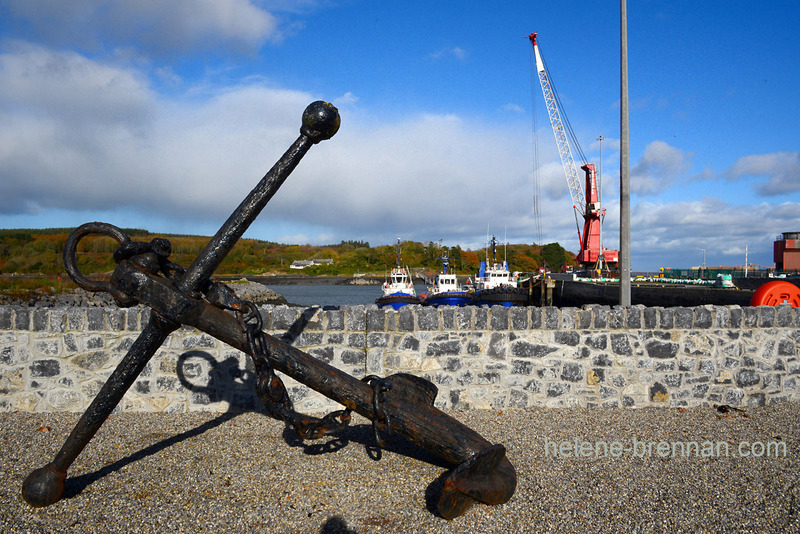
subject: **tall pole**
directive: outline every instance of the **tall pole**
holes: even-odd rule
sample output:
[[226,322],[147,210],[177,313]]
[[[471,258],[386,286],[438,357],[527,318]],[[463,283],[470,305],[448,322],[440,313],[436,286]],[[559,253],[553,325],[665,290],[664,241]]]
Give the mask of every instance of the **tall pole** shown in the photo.
[[[601,135],[597,139],[599,142],[600,155],[599,162],[599,166],[597,178],[598,198],[599,203],[602,209],[603,204],[602,197],[602,187],[603,183],[602,178],[602,142],[605,138]],[[605,268],[604,246],[603,242],[602,221],[599,227],[600,249],[598,259],[598,266],[601,270]],[[604,213],[602,210],[600,214]]]
[[630,176],[628,116],[628,73],[627,50],[627,15],[626,0],[621,0],[621,124],[620,199],[620,245],[619,260],[620,282],[620,305],[628,308],[631,304],[630,238]]

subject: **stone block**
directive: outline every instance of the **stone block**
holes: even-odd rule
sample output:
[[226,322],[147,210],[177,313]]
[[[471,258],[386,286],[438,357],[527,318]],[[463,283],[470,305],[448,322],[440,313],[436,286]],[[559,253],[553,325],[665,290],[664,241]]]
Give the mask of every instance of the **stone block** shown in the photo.
[[14,306],[14,329],[16,330],[27,331],[31,329],[31,314],[29,309],[24,307],[18,306]]
[[675,328],[675,308],[660,308],[658,311],[658,328],[664,330],[670,330]]
[[729,324],[729,328],[737,329],[742,327],[743,321],[743,311],[741,307],[736,306],[728,307],[730,314]]
[[607,314],[610,309],[608,306],[599,306],[593,305],[590,309],[592,310],[593,320],[593,327],[596,329],[606,329],[608,326],[608,319]]
[[574,316],[575,328],[579,330],[587,330],[591,328],[592,324],[592,311],[588,309],[574,309]]
[[580,364],[568,362],[564,362],[562,370],[560,377],[563,380],[570,382],[579,382],[583,380],[585,376],[583,368]]
[[543,313],[541,308],[537,307],[530,308],[530,329],[541,329],[543,326]]
[[511,327],[512,330],[524,330],[528,329],[529,323],[529,307],[514,307],[510,309]]
[[546,386],[546,396],[549,398],[553,398],[560,397],[570,391],[570,385],[563,383],[556,383],[551,383]]
[[489,308],[482,306],[478,308],[474,308],[474,330],[488,330],[489,318]]
[[655,329],[658,325],[658,321],[659,313],[662,308],[654,307],[648,307],[643,310],[643,328],[649,330]]
[[543,316],[543,327],[548,330],[556,330],[560,327],[560,323],[559,308],[550,306],[541,308]]
[[367,307],[362,305],[355,306],[347,306],[345,315],[346,319],[346,329],[352,331],[366,331],[367,327]]
[[86,323],[84,319],[86,313],[84,308],[69,308],[67,311],[67,329],[71,332],[79,331],[80,332],[86,330]]
[[362,332],[352,333],[347,335],[347,339],[346,346],[352,348],[361,349],[365,349],[367,345],[366,338],[366,334]]
[[669,309],[673,312],[674,324],[674,328],[679,329],[691,329],[693,326],[695,308],[678,307]]
[[511,374],[526,375],[532,375],[534,366],[532,361],[528,360],[523,360],[511,359]]
[[759,314],[759,307],[746,307],[742,308],[743,316],[742,326],[746,328],[754,328],[758,326]]
[[607,327],[614,330],[621,329],[625,327],[625,317],[627,314],[626,308],[616,306],[607,311]]
[[503,360],[506,358],[507,345],[506,341],[506,337],[502,334],[495,332],[491,336],[486,352],[487,356],[492,359]]
[[425,354],[429,357],[436,357],[448,355],[457,355],[461,353],[461,344],[459,340],[447,340],[449,341],[437,342],[430,342],[426,348]]
[[417,310],[417,323],[419,330],[428,331],[436,331],[440,330],[440,322],[439,309],[436,307],[422,307]]
[[753,369],[739,369],[734,375],[735,381],[738,387],[743,388],[747,387],[751,387],[757,385],[761,382],[761,376]]
[[713,327],[713,314],[710,306],[706,305],[707,306],[701,306],[694,309],[694,323],[693,327],[696,329],[707,329]]
[[777,308],[772,306],[758,306],[757,308],[759,315],[759,322],[758,326],[765,328],[771,328],[775,326],[776,322],[776,312]]
[[0,306],[0,330],[12,330],[13,320],[13,312],[11,307],[7,306]]
[[92,331],[102,331],[106,330],[105,319],[106,312],[105,308],[94,307],[86,309],[86,329]]
[[643,314],[644,306],[640,305],[634,305],[627,309],[626,326],[629,329],[634,330],[642,328],[643,322]]
[[391,338],[390,334],[383,332],[371,332],[367,334],[367,347],[372,348],[377,348],[388,347],[390,342]]
[[555,343],[562,345],[574,347],[579,345],[580,341],[580,336],[578,332],[572,330],[570,331],[558,331],[554,332],[553,338]]
[[456,329],[456,313],[457,307],[449,306],[440,308],[440,312],[442,323],[442,329],[446,331],[451,331]]
[[679,346],[677,343],[664,341],[653,339],[645,343],[645,348],[647,355],[651,358],[663,359],[670,358],[674,358],[678,355]]
[[796,312],[796,308],[792,307],[788,305],[782,305],[777,307],[776,314],[776,318],[775,322],[776,326],[783,328],[790,328],[794,326],[794,318],[793,316]]
[[39,359],[31,362],[29,369],[31,378],[51,378],[60,375],[61,369],[60,361],[56,359]]
[[47,330],[49,321],[48,320],[48,308],[37,308],[39,307],[33,309],[32,318],[32,330],[37,332],[41,332]]
[[326,310],[323,312],[324,316],[324,323],[326,326],[327,330],[332,331],[344,330],[345,324],[345,314],[344,310],[339,309],[337,310]]
[[494,306],[490,309],[491,319],[491,330],[496,331],[500,330],[503,331],[508,330],[510,322],[509,317],[509,308],[501,306]]
[[413,307],[409,306],[404,306],[397,311],[398,329],[401,331],[411,332],[415,331],[415,316],[414,312]]
[[517,340],[511,343],[511,355],[518,358],[535,358],[539,359],[544,357],[557,351],[558,349],[549,345],[534,343],[524,340]]
[[576,308],[560,308],[560,320],[559,329],[572,330],[576,328],[575,316]]
[[654,372],[671,372],[675,370],[675,360],[665,360],[663,361],[655,361],[654,369],[653,367]]
[[53,407],[56,411],[80,411],[85,404],[85,400],[79,392],[72,390],[57,389],[49,392],[47,396],[48,404]]
[[611,349],[613,353],[622,356],[629,356],[633,355],[633,351],[628,334],[615,333],[611,333]]

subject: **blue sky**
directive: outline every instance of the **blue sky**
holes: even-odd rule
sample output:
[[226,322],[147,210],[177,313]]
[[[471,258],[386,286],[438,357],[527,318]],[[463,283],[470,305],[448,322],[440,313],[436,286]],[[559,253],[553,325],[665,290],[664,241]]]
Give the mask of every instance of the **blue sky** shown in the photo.
[[[372,2],[357,0],[172,0],[167,2],[0,0],[0,228],[72,227],[92,220],[168,233],[212,234],[297,136],[302,111],[311,100],[328,100],[339,108],[343,124],[336,137],[313,148],[245,236],[287,243],[324,244],[363,239],[374,245],[393,243],[397,238],[480,249],[488,231],[513,243],[554,242],[577,251],[576,227],[566,183],[532,64],[528,34],[538,31],[541,50],[562,103],[587,158],[599,165],[601,135],[606,245],[616,249],[619,242],[620,32],[619,1],[533,2]],[[632,271],[691,266],[706,265],[740,265],[746,261],[771,267],[773,238],[782,232],[800,231],[800,50],[796,34],[800,2],[697,1],[628,1]],[[541,201],[538,225],[532,208],[535,176]]]

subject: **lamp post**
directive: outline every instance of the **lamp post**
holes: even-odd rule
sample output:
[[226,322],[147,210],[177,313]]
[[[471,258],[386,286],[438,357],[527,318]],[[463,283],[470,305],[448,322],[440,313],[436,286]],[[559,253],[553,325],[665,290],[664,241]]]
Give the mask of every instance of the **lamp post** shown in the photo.
[[627,27],[627,9],[626,0],[621,0],[621,111],[620,122],[621,126],[620,153],[620,239],[619,262],[620,286],[620,305],[626,307],[631,306],[631,277],[630,238],[630,167],[629,142],[628,91]]
[[706,265],[706,250],[707,249],[703,248],[701,250],[703,254],[703,274],[705,277]]

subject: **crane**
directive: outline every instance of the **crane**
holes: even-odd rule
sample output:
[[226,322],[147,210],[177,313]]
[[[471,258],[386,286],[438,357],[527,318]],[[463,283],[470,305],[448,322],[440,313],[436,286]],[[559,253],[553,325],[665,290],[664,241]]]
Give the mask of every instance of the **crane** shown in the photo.
[[[532,43],[538,77],[553,131],[576,217],[580,250],[576,256],[577,263],[585,268],[601,270],[609,267],[617,267],[619,251],[604,248],[602,244],[602,222],[605,216],[605,209],[602,208],[594,164],[585,162],[581,167],[584,172],[584,185],[582,185],[559,109],[557,96],[553,89],[537,43],[537,33],[532,33],[527,37]],[[578,223],[577,213],[584,219],[583,231]]]

